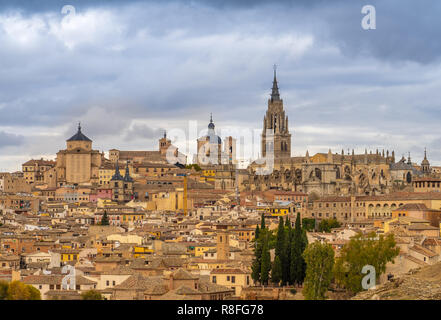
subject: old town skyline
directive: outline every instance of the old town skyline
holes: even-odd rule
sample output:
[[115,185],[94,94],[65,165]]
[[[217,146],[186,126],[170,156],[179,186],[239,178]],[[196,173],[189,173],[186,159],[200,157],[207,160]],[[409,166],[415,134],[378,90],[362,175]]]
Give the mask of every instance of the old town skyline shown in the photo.
[[[152,149],[164,129],[186,127],[188,119],[195,120],[204,128],[212,111],[218,128],[231,126],[238,127],[259,128],[270,86],[271,64],[278,63],[281,88],[293,135],[292,155],[303,155],[307,149],[311,153],[354,149],[359,150],[394,149],[400,156],[410,151],[415,162],[421,162],[426,146],[433,165],[440,165],[441,153],[440,139],[437,135],[439,109],[439,58],[435,43],[425,48],[424,54],[418,54],[421,40],[437,36],[438,28],[429,28],[415,20],[410,34],[406,24],[413,7],[400,5],[399,13],[393,14],[396,7],[393,1],[387,4],[372,2],[400,29],[390,33],[391,25],[379,24],[377,30],[365,31],[360,28],[360,10],[358,2],[345,7],[337,4],[289,4],[279,0],[273,7],[261,2],[252,9],[229,2],[222,8],[215,4],[205,6],[196,0],[192,6],[178,1],[147,4],[135,1],[88,4],[80,1],[76,6],[76,16],[69,20],[60,12],[64,2],[50,1],[37,7],[20,1],[0,6],[1,41],[5,44],[1,61],[3,86],[0,98],[0,168],[13,172],[26,159],[53,156],[81,120],[88,133],[104,152],[114,147],[133,150]],[[33,68],[26,68],[24,73],[17,73],[21,66],[29,66],[29,57],[33,57]],[[165,16],[175,23],[164,26],[158,16]],[[388,42],[397,43],[397,49],[381,45]],[[223,21],[230,18],[235,23],[225,26]],[[148,24],[141,16],[149,16]],[[258,30],[249,26],[258,25]],[[181,59],[189,63],[180,64]]]

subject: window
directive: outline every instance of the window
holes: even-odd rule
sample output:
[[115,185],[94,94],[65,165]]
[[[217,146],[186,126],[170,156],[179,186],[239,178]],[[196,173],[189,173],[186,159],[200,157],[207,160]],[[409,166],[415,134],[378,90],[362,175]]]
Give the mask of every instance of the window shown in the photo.
[[212,282],[215,283],[216,283],[216,276],[213,276],[212,278]]
[[107,280],[106,282],[106,286],[109,286],[110,285],[110,281]]
[[232,276],[231,278],[231,282],[234,283],[235,283],[235,276]]
[[227,281],[230,281],[230,276],[227,276]]

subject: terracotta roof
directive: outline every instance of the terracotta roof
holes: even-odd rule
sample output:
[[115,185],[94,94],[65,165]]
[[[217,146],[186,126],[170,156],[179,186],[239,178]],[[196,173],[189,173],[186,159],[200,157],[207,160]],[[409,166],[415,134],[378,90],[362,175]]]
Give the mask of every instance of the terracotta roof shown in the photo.
[[212,270],[210,274],[246,274],[248,273],[238,268],[234,268],[232,269],[216,269]]
[[408,250],[412,250],[421,254],[427,256],[431,258],[437,256],[438,254],[430,250],[419,245],[416,244]]
[[[23,282],[27,284],[42,284],[57,285],[61,285],[62,281],[62,279],[67,275],[63,274],[60,274],[62,275],[32,275],[28,276],[23,279]],[[79,285],[91,285],[96,284],[96,281],[93,281],[86,278],[82,276],[76,276],[76,284]]]

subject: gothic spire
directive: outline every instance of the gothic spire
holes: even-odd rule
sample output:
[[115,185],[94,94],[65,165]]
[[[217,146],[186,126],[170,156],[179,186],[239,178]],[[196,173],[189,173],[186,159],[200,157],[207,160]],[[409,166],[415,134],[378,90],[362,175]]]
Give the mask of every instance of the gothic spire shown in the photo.
[[133,182],[133,180],[130,175],[129,170],[129,166],[127,161],[126,166],[124,180],[126,182]]
[[115,172],[111,179],[111,181],[116,181],[123,180],[123,178],[120,173],[118,162],[119,161],[116,161]]
[[271,96],[271,101],[279,101],[280,99],[279,89],[278,86],[277,82],[276,73],[277,66],[275,64],[274,67],[274,75],[272,91]]

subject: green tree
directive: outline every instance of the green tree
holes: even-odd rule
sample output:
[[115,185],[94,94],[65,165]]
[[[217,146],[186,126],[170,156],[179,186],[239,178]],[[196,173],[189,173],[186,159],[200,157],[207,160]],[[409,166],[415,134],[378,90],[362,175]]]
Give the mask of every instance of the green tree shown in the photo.
[[275,258],[272,266],[271,275],[271,281],[276,284],[279,284],[282,280],[283,271],[282,266],[281,259],[278,257],[280,256],[275,256]]
[[185,168],[190,169],[194,169],[196,171],[200,171],[202,170],[200,166],[197,164],[190,164],[185,166],[187,167]]
[[327,244],[322,244],[319,242],[314,242],[307,247],[303,254],[306,264],[306,275],[304,285],[303,294],[306,300],[322,300],[326,299],[326,293],[333,278],[334,256],[334,251],[331,245]]
[[99,292],[95,290],[90,290],[81,294],[82,301],[83,300],[104,300],[104,299],[100,292]]
[[0,300],[6,300],[8,295],[8,291],[9,283],[6,281],[2,281],[4,280],[0,281]]
[[264,285],[268,285],[269,277],[269,273],[271,269],[271,259],[269,249],[269,238],[267,234],[265,234],[264,238],[262,251],[261,268],[261,273],[260,277],[261,279],[261,283]]
[[304,259],[302,255],[305,248],[305,237],[303,231],[301,227],[300,218],[300,213],[297,213],[297,216],[295,224],[295,229],[293,230],[293,234],[291,242],[290,269],[290,284],[296,284],[301,285],[305,277],[305,263]]
[[265,229],[266,228],[265,224],[265,220],[264,213],[262,213],[261,218],[261,230]]
[[384,273],[388,262],[394,262],[395,257],[399,254],[399,248],[396,247],[396,243],[393,234],[388,234],[387,236],[381,235],[377,236],[375,232],[364,235],[360,233],[356,236],[352,237],[350,241],[344,245],[339,256],[336,260],[334,270],[335,277],[337,284],[341,285],[354,294],[362,291],[362,280],[365,275],[361,273],[363,266],[370,265],[375,268],[376,278],[379,279],[380,275]]
[[7,300],[41,300],[41,295],[39,290],[30,285],[27,285],[22,282],[18,281],[11,281],[13,282],[9,283],[7,294]]
[[255,231],[255,236],[254,241],[258,241],[257,240],[259,237],[260,232],[259,225],[257,225]]
[[328,219],[324,219],[320,222],[319,227],[319,232],[327,232],[327,233],[331,232],[331,229],[334,228],[339,228],[341,225],[336,219],[332,218]]
[[279,223],[277,232],[275,250],[275,255],[279,257],[280,257],[281,261],[283,261],[283,259],[284,251],[283,251],[285,243],[285,229],[283,219],[281,216],[279,219]]
[[105,210],[101,220],[101,225],[105,226],[109,225],[109,219],[106,211]]
[[302,225],[303,229],[310,232],[314,231],[315,227],[315,219],[309,218],[303,218],[302,221]]
[[264,232],[259,232],[259,236],[257,237],[255,242],[254,245],[254,259],[252,265],[252,275],[251,273],[252,279],[256,282],[261,282],[261,263],[263,244],[263,240]]
[[292,231],[291,222],[289,221],[289,217],[286,218],[285,227],[286,225],[285,230],[284,249],[283,247],[284,253],[284,259],[282,262],[282,285],[286,285],[290,280],[290,272],[291,250],[291,245]]

